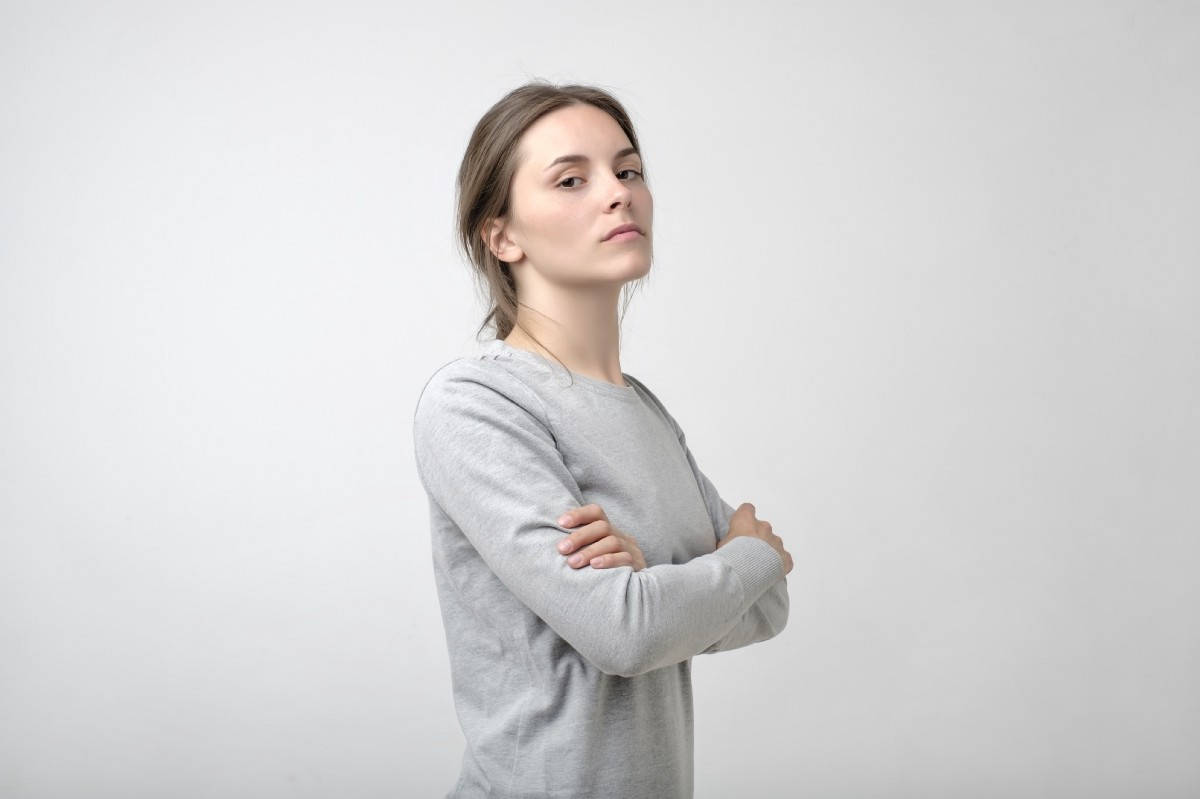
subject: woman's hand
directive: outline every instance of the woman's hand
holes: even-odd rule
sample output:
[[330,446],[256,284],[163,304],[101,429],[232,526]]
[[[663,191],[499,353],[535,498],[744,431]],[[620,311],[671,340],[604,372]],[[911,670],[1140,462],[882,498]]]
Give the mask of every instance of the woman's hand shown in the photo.
[[559,552],[570,556],[567,561],[574,569],[590,564],[593,568],[605,568],[627,565],[637,571],[646,567],[644,556],[634,539],[613,527],[601,507],[594,503],[567,511],[558,521],[561,527],[580,527],[566,536],[558,545]]
[[751,503],[743,502],[735,511],[731,518],[727,535],[716,546],[717,550],[734,538],[742,535],[759,538],[770,544],[780,556],[783,562],[785,575],[793,569],[793,560],[791,554],[784,548],[782,539],[773,533],[771,522],[757,519],[755,506]]

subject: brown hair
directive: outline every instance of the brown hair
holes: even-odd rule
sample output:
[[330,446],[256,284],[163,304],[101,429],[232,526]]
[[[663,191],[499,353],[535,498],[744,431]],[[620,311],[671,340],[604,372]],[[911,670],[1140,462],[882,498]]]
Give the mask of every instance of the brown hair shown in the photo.
[[[526,130],[541,117],[559,108],[577,104],[590,104],[608,113],[619,124],[633,147],[640,149],[633,125],[623,106],[609,93],[595,86],[572,84],[558,86],[542,80],[535,80],[512,90],[488,109],[475,126],[459,169],[456,190],[456,236],[491,307],[476,332],[476,337],[491,323],[498,339],[506,337],[517,326],[533,340],[538,341],[517,320],[518,301],[515,281],[508,264],[495,256],[482,238],[483,225],[490,219],[509,213],[511,184],[517,168],[518,141]],[[644,276],[623,286],[624,299],[618,324],[622,321],[634,293],[646,281]]]

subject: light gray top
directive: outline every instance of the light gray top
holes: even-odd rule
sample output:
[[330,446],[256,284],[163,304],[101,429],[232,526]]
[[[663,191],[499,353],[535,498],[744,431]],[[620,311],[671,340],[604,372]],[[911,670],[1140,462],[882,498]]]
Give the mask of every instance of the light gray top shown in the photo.
[[[715,551],[734,511],[698,467],[681,428],[644,383],[625,373],[626,386],[567,372],[559,363],[493,338],[475,355],[460,357],[438,368],[425,384],[414,411],[414,449],[418,472],[429,499],[433,565],[448,647],[455,707],[466,741],[459,781],[447,797],[671,798],[693,796],[693,717],[690,668],[692,656],[746,646],[776,636],[786,625],[789,605],[783,559],[765,540],[741,536]],[[598,503],[614,526],[636,539],[648,567],[572,568],[555,546],[569,529],[556,524],[566,510],[589,503]]]

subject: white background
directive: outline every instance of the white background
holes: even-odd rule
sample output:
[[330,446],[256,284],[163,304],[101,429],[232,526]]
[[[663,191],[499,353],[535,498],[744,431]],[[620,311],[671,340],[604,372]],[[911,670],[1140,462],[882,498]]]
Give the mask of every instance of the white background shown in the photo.
[[793,554],[790,625],[776,640],[696,661],[696,797],[1182,797],[1200,794],[1200,314],[1200,6],[1195,3],[748,3],[564,4],[26,3],[0,10],[0,784],[4,798],[440,797],[454,784],[462,751],[432,573],[427,509],[411,456],[411,409],[437,366],[472,350],[485,309],[453,244],[453,181],[473,124],[504,93],[531,78],[599,84],[624,102],[637,125],[655,205],[655,266],[626,318],[622,368],[650,384],[682,423],[698,460],[731,504],[753,501]]

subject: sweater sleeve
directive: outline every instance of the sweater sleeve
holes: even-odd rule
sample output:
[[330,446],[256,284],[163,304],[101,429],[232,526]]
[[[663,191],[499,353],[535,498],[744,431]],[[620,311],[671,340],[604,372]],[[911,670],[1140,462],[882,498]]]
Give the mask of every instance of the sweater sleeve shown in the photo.
[[760,539],[744,538],[683,564],[658,564],[635,572],[629,565],[607,569],[572,569],[555,546],[568,530],[555,523],[564,508],[587,504],[558,450],[546,411],[539,398],[517,378],[486,370],[464,358],[441,367],[425,385],[414,412],[413,439],[418,474],[427,493],[456,525],[505,587],[585,658],[606,674],[630,677],[688,659],[731,633],[760,596],[783,576],[783,562],[771,546]]
[[[772,638],[783,630],[788,620],[790,602],[785,576],[773,584],[762,595],[739,619],[734,627],[700,653],[708,654],[740,648]],[[736,510],[723,499],[711,481],[700,469],[693,454],[687,446],[685,435],[676,423],[681,445],[699,486],[719,541],[723,540],[728,534],[730,520]]]

